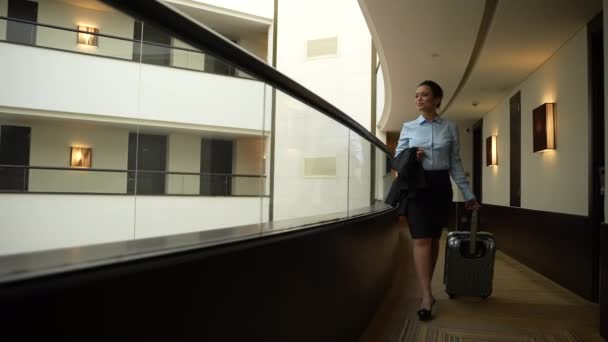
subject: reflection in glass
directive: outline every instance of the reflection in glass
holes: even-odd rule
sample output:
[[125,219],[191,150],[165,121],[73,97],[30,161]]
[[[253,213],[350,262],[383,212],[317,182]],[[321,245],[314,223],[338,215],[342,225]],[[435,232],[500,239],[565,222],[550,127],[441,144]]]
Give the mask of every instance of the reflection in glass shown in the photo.
[[349,151],[349,192],[348,205],[349,215],[353,212],[358,212],[363,208],[367,208],[371,205],[370,201],[371,183],[371,168],[372,164],[371,155],[371,143],[366,140],[355,133],[351,131],[349,135],[350,140]]
[[348,201],[349,144],[349,130],[329,117],[277,90],[276,100],[275,165],[273,213],[275,220],[292,219],[338,213],[342,216],[346,216]]

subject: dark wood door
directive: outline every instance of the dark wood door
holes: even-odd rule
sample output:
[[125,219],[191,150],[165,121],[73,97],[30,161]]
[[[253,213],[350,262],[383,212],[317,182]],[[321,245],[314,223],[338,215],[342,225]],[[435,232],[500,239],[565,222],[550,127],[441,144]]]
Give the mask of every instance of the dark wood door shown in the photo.
[[[20,22],[8,21],[7,26],[6,38],[8,41],[22,44],[35,45],[36,41],[36,25]],[[19,0],[8,0],[8,9],[7,13],[9,18],[12,18],[24,20],[31,22],[37,22],[38,3],[33,1]]]
[[222,196],[228,196],[232,195],[232,190],[233,150],[233,141],[224,140],[202,139],[201,144],[201,168],[200,191],[201,195]]
[[133,171],[129,172],[128,189],[128,193],[147,194],[165,194],[166,148],[166,136],[131,133],[129,137],[128,169]]
[[483,160],[483,120],[480,120],[474,124],[473,129],[473,191],[477,199],[481,204],[482,200],[482,182]]
[[6,126],[0,126],[0,165],[8,165],[4,167],[0,167],[0,190],[9,191],[21,191],[26,192],[28,188],[29,169],[23,167],[13,167],[15,166],[29,166],[30,143],[31,127]]
[[601,255],[600,264],[600,271],[599,273],[601,277],[600,282],[599,298],[600,310],[600,333],[603,338],[608,340],[608,225],[601,225],[600,234]]
[[510,100],[510,205],[514,207],[521,207],[521,92],[517,92]]
[[589,238],[592,242],[593,269],[592,292],[593,299],[600,302],[600,309],[601,333],[604,338],[608,338],[608,276],[605,272],[608,272],[608,246],[606,227],[601,225],[605,221],[604,204],[604,172],[605,152],[604,143],[605,139],[604,122],[604,63],[603,40],[603,22],[601,13],[588,23],[588,47],[590,90],[591,109],[590,114],[590,144],[591,148],[589,168],[589,215],[592,227]]

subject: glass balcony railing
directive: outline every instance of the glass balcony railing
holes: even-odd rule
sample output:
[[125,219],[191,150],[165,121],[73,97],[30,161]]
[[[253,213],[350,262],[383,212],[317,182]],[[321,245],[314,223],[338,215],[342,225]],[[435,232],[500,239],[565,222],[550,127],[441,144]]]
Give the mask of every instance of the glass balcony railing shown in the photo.
[[[6,32],[2,39],[16,44],[0,44],[4,58],[0,69],[8,72],[2,83],[14,83],[9,96],[0,96],[0,129],[0,256],[0,281],[9,281],[82,265],[111,263],[153,253],[157,255],[302,229],[321,223],[335,222],[390,209],[382,201],[392,180],[386,146],[340,110],[221,37],[189,20],[178,25],[185,30],[179,35],[192,45],[209,49],[202,51],[98,33],[24,22],[4,17],[0,20],[30,26],[21,41],[10,40]],[[37,79],[56,53],[55,49],[137,62],[141,67],[126,71],[117,63],[97,64],[98,58],[77,60],[78,77],[90,83],[107,81],[106,92],[85,92],[73,98],[69,82],[61,82],[64,76],[58,75],[53,88],[37,88],[37,81],[20,88],[21,80]],[[161,74],[149,64],[236,76],[252,75],[253,82],[231,88],[224,86],[225,78],[215,77],[190,87],[188,76],[177,70]],[[82,49],[76,42],[77,34],[92,34],[99,47]],[[95,253],[80,253],[81,258],[65,260],[71,247],[83,248],[97,244]],[[27,254],[29,266],[24,270],[18,260]],[[54,107],[62,96],[67,104],[60,110]],[[45,47],[37,51],[25,50],[23,45]],[[44,74],[46,82],[55,77],[52,72]],[[83,113],[83,109],[94,108],[94,113]],[[128,17],[133,26],[141,21]],[[29,101],[12,102],[19,97]],[[160,239],[151,245],[149,238]],[[116,12],[124,20],[126,15]]]
[[135,26],[135,36],[139,32],[139,38],[126,37],[127,29],[120,30],[123,36],[104,34],[93,31],[82,31],[88,27],[80,26],[73,28],[29,21],[4,16],[0,16],[0,27],[5,27],[4,32],[0,29],[0,42],[5,42],[63,51],[117,59],[147,64],[177,68],[233,77],[252,78],[244,72],[239,72],[231,65],[201,51],[193,48],[177,39],[166,34],[162,30],[154,29],[155,37],[141,39],[142,28],[138,30],[136,26],[147,27],[145,23],[132,19],[129,23],[131,27]]
[[266,175],[249,175],[210,173],[197,173],[143,170],[98,169],[74,167],[53,167],[10,165],[0,165],[0,193],[63,194],[81,194],[96,195],[107,194],[122,195],[129,194],[146,195],[221,196],[268,196],[265,185],[266,181]]

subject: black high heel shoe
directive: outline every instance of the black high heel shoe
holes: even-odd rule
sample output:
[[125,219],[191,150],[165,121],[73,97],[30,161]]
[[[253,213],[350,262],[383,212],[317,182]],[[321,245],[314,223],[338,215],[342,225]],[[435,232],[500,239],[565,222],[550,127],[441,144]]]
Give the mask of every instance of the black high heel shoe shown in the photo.
[[434,297],[430,308],[429,309],[423,308],[418,310],[417,312],[420,321],[427,321],[432,319],[432,311],[436,301],[435,301]]

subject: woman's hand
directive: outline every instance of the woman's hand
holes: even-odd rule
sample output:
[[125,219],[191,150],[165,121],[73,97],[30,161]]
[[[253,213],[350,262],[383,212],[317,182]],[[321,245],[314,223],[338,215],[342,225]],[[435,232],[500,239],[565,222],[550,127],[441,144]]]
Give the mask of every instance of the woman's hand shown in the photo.
[[423,149],[422,148],[418,148],[418,149],[416,153],[416,157],[417,161],[421,162],[424,157],[424,153],[425,154]]
[[473,199],[466,202],[465,203],[465,209],[468,210],[477,210],[480,208],[480,204],[478,203],[476,199]]

